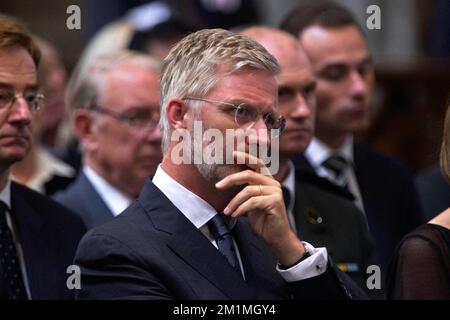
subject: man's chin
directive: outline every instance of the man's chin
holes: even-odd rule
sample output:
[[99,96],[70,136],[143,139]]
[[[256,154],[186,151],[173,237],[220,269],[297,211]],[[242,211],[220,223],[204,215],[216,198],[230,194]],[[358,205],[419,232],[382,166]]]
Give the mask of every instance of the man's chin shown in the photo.
[[355,123],[348,127],[346,131],[349,132],[356,134],[361,133],[362,133],[368,129],[369,128],[369,124],[370,123],[361,121],[362,122]]
[[0,155],[0,160],[2,163],[7,165],[8,167],[14,164],[15,163],[22,161],[26,156],[26,154],[9,154],[7,155]]
[[217,170],[220,174],[220,179],[222,179],[226,177],[227,176],[240,172],[250,169],[245,165],[241,164],[225,164],[223,165],[218,165],[218,170]]
[[201,175],[208,181],[213,184],[218,182],[228,176],[248,169],[248,167],[244,165],[232,164],[214,164],[210,165],[206,164],[202,164],[200,165],[196,165]]
[[0,160],[7,161],[12,163],[20,161],[24,159],[27,155],[29,151],[29,150],[28,146],[12,146],[14,147],[9,147],[1,148],[0,146]]

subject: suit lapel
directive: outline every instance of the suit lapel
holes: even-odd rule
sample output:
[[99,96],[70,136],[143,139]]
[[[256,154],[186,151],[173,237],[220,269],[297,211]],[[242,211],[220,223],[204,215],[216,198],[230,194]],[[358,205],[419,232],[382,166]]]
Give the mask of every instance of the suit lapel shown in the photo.
[[370,168],[370,158],[368,158],[363,146],[358,144],[354,144],[354,154],[355,170],[355,174],[361,194],[362,200],[366,209],[366,211],[370,211],[372,200],[370,197],[371,194],[379,194],[378,190],[369,190],[373,186],[379,187],[380,186],[373,181],[371,181],[370,173],[373,168]]
[[235,271],[213,245],[169,200],[149,179],[140,196],[138,201],[142,203],[156,229],[172,234],[171,235],[166,245],[182,260],[198,272],[200,276],[206,279],[226,296],[231,299],[252,299],[254,296],[252,291],[239,273]]
[[204,235],[198,230],[188,221],[184,221],[184,216],[178,220],[177,230],[172,236],[167,245],[183,260],[193,268],[198,271],[200,275],[208,280],[212,284],[225,294],[229,299],[250,299],[253,297],[252,293],[239,272],[236,272],[227,261]]
[[22,193],[22,189],[14,183],[11,184],[11,197],[12,209],[17,220],[17,225],[25,263],[28,282],[30,289],[32,298],[42,297],[41,289],[46,287],[46,295],[55,284],[48,282],[46,275],[55,273],[60,271],[55,269],[55,263],[50,263],[54,260],[49,254],[51,250],[45,236],[48,231],[46,229],[46,222],[43,216],[39,213],[38,208],[35,208]]
[[294,157],[291,159],[294,164],[295,168],[303,171],[310,174],[314,174],[315,175],[316,173],[314,169],[310,163],[307,159],[303,154],[299,154],[298,156]]
[[[245,272],[245,276],[249,287],[253,289],[254,296],[253,299],[271,299],[282,296],[282,292],[276,293],[278,288],[282,282],[281,278],[276,271],[276,260],[267,252],[269,252],[262,242],[252,230],[246,218],[239,218],[233,230],[234,235],[239,248],[240,254]],[[279,278],[279,282],[275,281]]]
[[76,188],[80,198],[83,199],[84,206],[86,211],[89,215],[91,223],[91,226],[87,226],[90,228],[94,226],[98,226],[111,220],[114,216],[88,179],[83,172],[80,172],[80,176],[77,180],[77,184]]

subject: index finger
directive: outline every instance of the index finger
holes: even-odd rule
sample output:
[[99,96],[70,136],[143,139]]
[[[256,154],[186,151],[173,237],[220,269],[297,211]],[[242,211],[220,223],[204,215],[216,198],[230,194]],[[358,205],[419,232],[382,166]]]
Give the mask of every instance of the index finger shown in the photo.
[[243,165],[244,164],[251,169],[263,175],[272,177],[270,171],[262,160],[248,153],[240,151],[233,151],[233,156],[239,164],[238,160],[243,159],[244,161]]
[[271,177],[268,177],[251,170],[245,170],[235,173],[231,174],[227,176],[218,182],[216,184],[216,188],[221,189],[226,189],[231,186],[235,186],[242,185],[246,184],[253,185],[279,186],[279,182]]

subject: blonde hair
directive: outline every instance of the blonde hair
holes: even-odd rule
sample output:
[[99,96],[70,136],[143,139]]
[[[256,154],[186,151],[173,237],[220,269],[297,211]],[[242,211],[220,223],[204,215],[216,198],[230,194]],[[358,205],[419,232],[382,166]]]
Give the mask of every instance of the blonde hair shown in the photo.
[[249,37],[221,29],[204,29],[188,35],[175,45],[164,60],[161,75],[161,95],[160,99],[161,109],[160,123],[162,135],[162,147],[163,153],[167,151],[171,131],[167,118],[166,108],[170,99],[174,97],[182,98],[187,96],[204,97],[214,88],[221,76],[246,68],[265,71],[275,75],[279,72],[279,66],[276,60],[265,48]]
[[444,124],[443,136],[440,153],[440,163],[441,169],[444,175],[450,183],[450,102],[446,113]]

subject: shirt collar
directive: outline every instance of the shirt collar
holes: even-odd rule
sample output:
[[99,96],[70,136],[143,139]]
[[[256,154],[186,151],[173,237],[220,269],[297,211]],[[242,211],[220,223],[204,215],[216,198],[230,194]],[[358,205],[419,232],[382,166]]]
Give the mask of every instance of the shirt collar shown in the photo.
[[7,206],[10,211],[11,209],[11,181],[9,177],[8,178],[7,182],[4,188],[0,192],[0,201],[4,202]]
[[[37,166],[36,171],[31,178],[27,181],[26,186],[41,193],[45,193],[45,184],[49,181],[56,176],[71,178],[75,176],[75,170],[71,167],[51,154],[43,148],[38,148],[36,151],[36,164]],[[16,180],[13,174],[11,172],[11,177],[13,181]]]
[[[186,188],[167,174],[159,165],[153,178],[152,181],[190,222],[198,229],[205,225],[209,220],[215,216],[217,212],[210,204]],[[236,222],[235,219],[230,219],[230,227],[232,228]]]
[[328,146],[317,138],[314,137],[306,150],[305,155],[313,167],[316,169],[320,167],[324,161],[328,159],[331,155],[336,154],[340,155],[350,163],[352,164],[354,163],[353,140],[353,136],[350,135],[346,137],[344,144],[338,149],[333,149]]
[[91,168],[88,166],[83,166],[83,173],[85,174],[109,209],[110,209],[114,216],[116,216],[126,209],[132,202],[132,198],[126,195],[113,186]]

